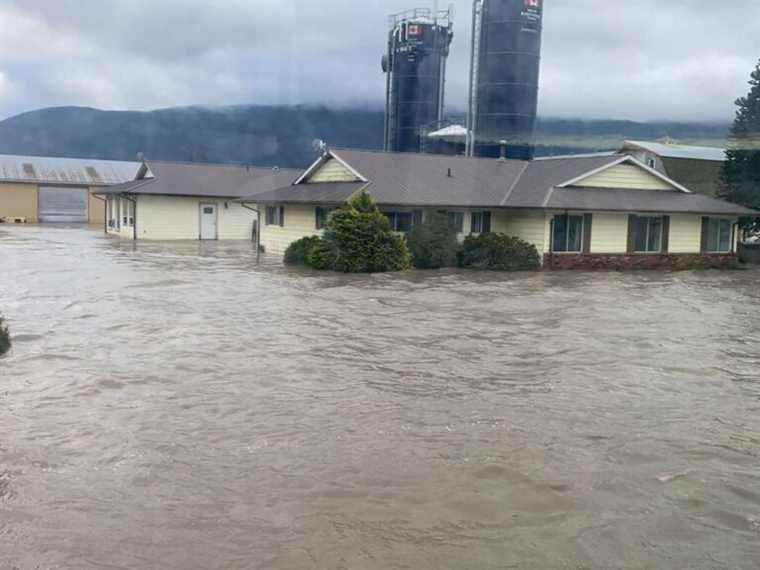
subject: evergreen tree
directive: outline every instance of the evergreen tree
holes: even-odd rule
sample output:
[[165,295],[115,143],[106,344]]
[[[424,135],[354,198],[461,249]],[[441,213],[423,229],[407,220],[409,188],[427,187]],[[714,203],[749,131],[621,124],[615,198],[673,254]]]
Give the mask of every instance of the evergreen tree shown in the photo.
[[0,356],[2,356],[10,350],[11,346],[10,334],[6,324],[1,314],[0,316]]
[[[736,100],[737,110],[736,117],[729,136],[729,147],[721,176],[721,197],[738,204],[755,209],[760,210],[760,61],[751,75],[750,84],[751,88],[747,96]],[[760,219],[742,220],[746,229],[760,230]]]

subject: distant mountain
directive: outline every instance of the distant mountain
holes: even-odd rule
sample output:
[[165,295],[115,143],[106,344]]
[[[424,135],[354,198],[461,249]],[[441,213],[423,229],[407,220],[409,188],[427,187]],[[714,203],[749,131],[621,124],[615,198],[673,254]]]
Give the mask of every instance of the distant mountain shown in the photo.
[[[0,154],[24,154],[29,155],[134,160],[141,151],[148,159],[206,162],[230,162],[287,167],[302,167],[314,160],[313,139],[323,139],[332,146],[371,149],[382,149],[384,119],[382,110],[366,109],[332,109],[321,106],[237,106],[220,108],[182,107],[145,112],[107,111],[76,107],[48,108],[19,115],[0,122]],[[595,121],[540,119],[538,127],[538,155],[573,153],[617,149],[623,139],[655,139],[667,137],[690,143],[722,145],[729,124],[639,123],[624,121]]]

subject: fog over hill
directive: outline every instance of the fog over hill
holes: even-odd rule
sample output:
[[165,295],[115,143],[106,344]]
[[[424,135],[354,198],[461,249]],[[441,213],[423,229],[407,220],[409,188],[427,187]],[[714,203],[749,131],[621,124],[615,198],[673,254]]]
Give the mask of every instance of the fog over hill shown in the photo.
[[[131,160],[141,151],[148,159],[207,162],[228,162],[287,167],[304,167],[314,158],[313,139],[324,139],[330,146],[369,149],[382,149],[384,114],[382,110],[367,108],[329,108],[322,106],[236,106],[232,107],[177,107],[146,112],[106,111],[80,107],[47,108],[22,114],[0,122],[0,154],[13,154]],[[720,146],[728,130],[728,123],[639,123],[630,121],[553,119],[539,119],[537,134],[538,155],[562,154],[616,149],[624,139],[655,139],[669,137],[682,142]]]

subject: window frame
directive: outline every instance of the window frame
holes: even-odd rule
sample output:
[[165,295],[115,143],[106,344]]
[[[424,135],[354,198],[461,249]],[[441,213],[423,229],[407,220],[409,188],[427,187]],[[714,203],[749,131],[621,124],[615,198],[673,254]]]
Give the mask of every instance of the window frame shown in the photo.
[[[584,253],[584,246],[586,235],[586,219],[585,214],[572,214],[567,213],[563,214],[555,214],[552,220],[551,252],[562,255],[578,255]],[[569,248],[571,223],[569,223],[572,218],[580,218],[579,250],[573,250],[568,249],[562,250],[556,250],[557,228],[557,218],[566,218],[568,222],[566,226],[565,247]]]
[[[733,245],[734,240],[733,221],[728,219],[717,217],[708,217],[707,242],[706,253],[714,255],[720,255],[732,253],[734,248]],[[728,249],[724,250],[720,250],[721,234],[721,226],[727,223],[729,236],[728,241]],[[718,249],[713,249],[711,245],[714,236],[717,248]],[[715,236],[712,235],[711,230],[712,229],[718,230]],[[715,223],[715,228],[711,228],[712,223]]]
[[275,226],[284,227],[284,215],[285,207],[282,205],[267,205],[265,211],[265,226]]
[[[422,223],[423,219],[423,212],[420,210],[388,210],[381,213],[386,216],[390,223],[392,231],[399,233],[408,233],[417,225]],[[408,229],[399,229],[399,220],[401,215],[405,221],[408,215],[409,221]]]
[[[636,224],[634,235],[634,249],[633,253],[637,255],[659,255],[664,253],[663,243],[664,245],[665,216],[658,216],[648,215],[646,216],[636,215]],[[639,229],[638,222],[642,220],[647,220],[646,250],[639,250],[636,246],[638,242],[638,231]],[[653,220],[659,220],[659,248],[656,250],[650,249],[651,232]]]
[[[339,208],[328,206],[315,206],[315,228],[318,232],[324,229],[331,213]],[[320,213],[322,214],[320,217]]]
[[[457,234],[465,234],[465,211],[450,210],[446,212],[448,224],[451,229],[455,230]],[[452,223],[452,216],[455,217],[458,222],[461,218],[461,223]]]
[[480,211],[475,211],[471,212],[471,222],[470,233],[477,234],[490,233],[492,226],[492,213],[488,210],[484,210]]

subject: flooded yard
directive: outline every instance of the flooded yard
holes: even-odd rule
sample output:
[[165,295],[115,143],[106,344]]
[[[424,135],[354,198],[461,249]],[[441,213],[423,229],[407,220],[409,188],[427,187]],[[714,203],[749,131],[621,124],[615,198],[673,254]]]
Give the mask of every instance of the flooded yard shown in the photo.
[[756,568],[760,563],[760,272],[478,274],[452,271],[369,276],[346,276],[293,271],[268,258],[257,268],[251,244],[139,243],[111,241],[95,230],[0,226],[0,309],[10,320],[15,350],[0,362],[0,569],[299,568],[638,568],[645,567]]

